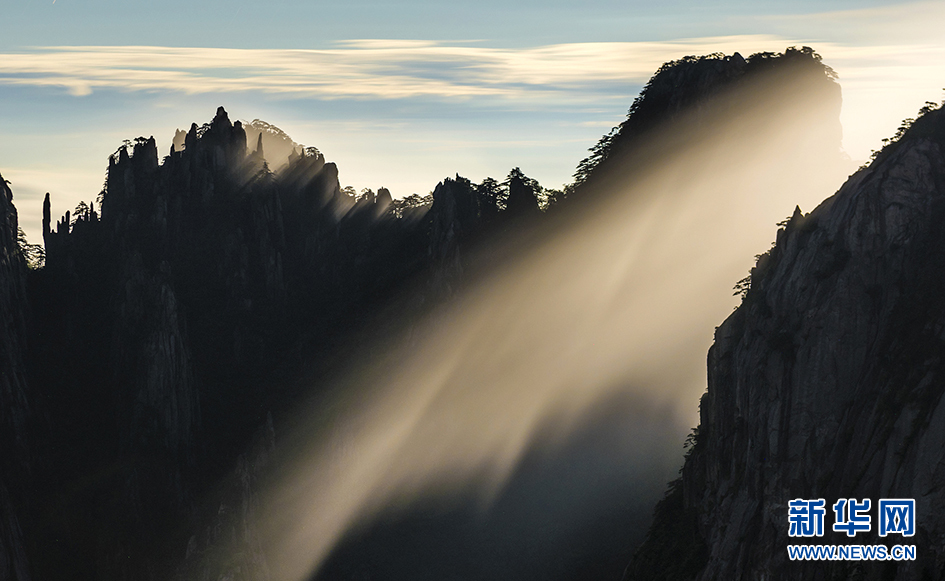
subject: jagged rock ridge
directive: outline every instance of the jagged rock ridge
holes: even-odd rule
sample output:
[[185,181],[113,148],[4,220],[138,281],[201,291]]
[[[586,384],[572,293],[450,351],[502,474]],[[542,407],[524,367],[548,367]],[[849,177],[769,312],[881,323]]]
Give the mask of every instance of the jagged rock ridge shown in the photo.
[[[416,270],[427,249],[420,222],[412,216],[397,218],[373,199],[356,201],[341,193],[337,168],[317,152],[302,150],[278,176],[269,171],[260,139],[250,151],[245,130],[220,108],[212,122],[202,128],[192,125],[181,152],[174,147],[160,164],[154,138],[137,140],[110,158],[107,183],[97,214],[93,205],[76,217],[67,215],[52,228],[50,199],[43,204],[47,266],[35,275],[38,327],[45,340],[37,346],[35,378],[52,403],[50,441],[58,443],[47,480],[82,481],[91,471],[104,470],[111,476],[83,489],[65,517],[84,529],[35,559],[37,569],[52,577],[67,569],[65,563],[112,578],[167,576],[176,550],[188,542],[186,529],[206,520],[196,499],[237,459],[235,455],[281,399],[270,376],[303,341],[328,340],[353,312]],[[46,514],[39,528],[52,533],[63,517]],[[139,530],[144,534],[121,537],[120,530]],[[111,500],[103,504],[92,499],[103,495]]]

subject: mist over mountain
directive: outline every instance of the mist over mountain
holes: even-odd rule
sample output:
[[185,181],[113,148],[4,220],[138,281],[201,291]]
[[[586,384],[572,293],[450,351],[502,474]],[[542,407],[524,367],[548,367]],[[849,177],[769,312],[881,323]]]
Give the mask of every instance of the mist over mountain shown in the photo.
[[[430,196],[394,200],[387,189],[356,192],[340,188],[337,165],[263,121],[232,122],[222,106],[210,122],[178,133],[165,157],[150,137],[128,142],[109,159],[107,182],[99,198],[56,220],[55,200],[48,194],[43,207],[44,266],[29,268],[17,232],[13,194],[4,182],[0,205],[0,313],[5,324],[0,335],[0,437],[5,450],[0,481],[0,572],[9,579],[282,579],[262,522],[274,503],[263,494],[292,450],[291,413],[326,390],[342,366],[368,367],[382,358],[368,338],[413,332],[413,321],[463,296],[465,289],[557,236],[565,227],[607,207],[629,183],[642,200],[656,166],[683,167],[729,175],[732,187],[754,187],[755,174],[738,172],[741,149],[719,162],[703,153],[715,143],[744,143],[747,149],[778,130],[774,148],[791,149],[791,188],[845,171],[840,148],[840,90],[829,67],[807,48],[773,54],[691,57],[663,65],[634,103],[625,121],[591,150],[564,192],[544,188],[515,167],[506,177],[474,183],[458,175],[438,183]],[[679,454],[675,420],[666,408],[632,395],[602,399],[594,409],[599,423],[583,426],[551,454],[533,443],[524,443],[518,463],[485,512],[475,494],[377,512],[341,536],[315,578],[384,579],[603,579],[620,577]],[[728,574],[756,565],[726,551],[733,541],[711,525],[736,516],[699,507],[714,493],[755,508],[761,501],[725,468],[722,485],[714,467],[749,458],[767,423],[752,440],[742,433],[755,417],[717,387],[724,383],[711,363],[751,327],[773,336],[753,360],[782,361],[798,339],[776,337],[803,324],[767,305],[766,293],[778,293],[787,313],[798,296],[824,297],[856,260],[858,246],[840,240],[841,219],[816,218],[829,210],[793,217],[775,249],[756,266],[744,304],[720,329],[710,362],[710,392],[703,404],[703,427],[683,477],[685,518],[700,523],[669,543],[658,536],[670,501],[664,501],[648,541],[691,557],[685,567]],[[837,327],[824,346],[864,324],[880,330],[911,296],[900,283],[876,281],[856,300],[881,302],[865,320],[830,319],[827,306],[819,316]],[[929,113],[906,136],[929,130],[906,178],[937,162],[937,130]],[[795,259],[783,256],[817,246],[809,274],[776,275]],[[658,578],[673,565],[635,560],[639,578]],[[740,476],[776,461],[795,462],[803,443],[787,456],[769,456],[739,469]],[[600,452],[623,437],[635,441],[618,459]],[[872,342],[850,350],[850,378]],[[837,197],[852,197],[853,184],[880,183],[859,173]],[[908,326],[884,338],[923,336],[920,327]],[[896,250],[907,259],[910,237],[896,234]],[[772,538],[758,534],[755,554],[774,546]],[[873,164],[899,167],[892,149]],[[874,213],[861,228],[867,235],[881,229]],[[774,408],[749,397],[759,419]],[[917,231],[934,231],[931,206]],[[923,191],[933,191],[939,175],[929,169]],[[779,291],[782,278],[808,294]],[[922,353],[900,339],[896,353]],[[751,421],[717,420],[737,410]],[[783,119],[800,120],[792,131],[779,125]],[[928,272],[895,264],[890,271]],[[837,464],[838,451],[819,459]],[[908,304],[927,304],[924,293]]]

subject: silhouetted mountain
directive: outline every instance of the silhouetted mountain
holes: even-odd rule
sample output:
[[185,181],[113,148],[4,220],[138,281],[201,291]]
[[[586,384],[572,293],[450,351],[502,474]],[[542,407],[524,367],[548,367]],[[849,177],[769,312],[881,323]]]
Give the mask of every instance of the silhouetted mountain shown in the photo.
[[[448,210],[452,179],[438,186],[432,200],[416,197],[394,201],[386,187],[352,196],[340,189],[337,167],[314,148],[300,148],[278,129],[256,119],[249,127],[230,122],[222,106],[211,122],[180,133],[161,163],[153,137],[127,142],[109,160],[107,182],[96,206],[84,204],[53,224],[51,199],[43,202],[46,267],[31,273],[30,299],[37,315],[29,333],[26,328],[26,266],[16,244],[16,217],[8,187],[3,202],[10,238],[1,308],[10,315],[2,343],[8,361],[3,378],[4,440],[21,449],[29,410],[25,386],[28,375],[39,400],[49,402],[34,514],[32,568],[38,578],[152,578],[170,575],[184,545],[192,558],[211,553],[220,535],[193,535],[194,526],[234,527],[233,519],[207,514],[199,501],[232,465],[248,467],[243,483],[255,478],[269,444],[245,453],[251,440],[273,430],[270,410],[288,407],[296,395],[284,380],[336,352],[340,341],[377,313],[394,290],[422,271],[430,281],[450,279],[443,259],[478,227],[477,190],[464,179],[467,213]],[[15,519],[4,530],[11,567],[24,567]],[[221,505],[244,502],[254,491],[239,487]],[[25,336],[32,336],[29,374],[21,361]],[[270,171],[269,154],[285,158],[280,172]],[[430,298],[442,297],[449,288],[428,283]],[[249,559],[240,566],[261,571],[264,565]],[[25,461],[24,451],[4,458],[11,463]],[[27,473],[11,465],[3,474]]]
[[[783,53],[757,53],[745,59],[738,53],[729,56],[719,53],[699,57],[691,56],[664,64],[649,81],[634,101],[625,120],[591,148],[591,155],[580,162],[574,175],[575,181],[570,190],[580,192],[604,190],[616,187],[662,155],[684,146],[687,141],[710,129],[716,129],[718,120],[724,118],[751,118],[750,109],[770,106],[772,123],[792,108],[799,110],[808,123],[801,123],[806,134],[795,138],[793,145],[800,151],[807,151],[811,162],[825,156],[839,159],[842,130],[839,120],[841,94],[834,71],[822,63],[820,56],[807,46],[800,49],[790,47]],[[663,135],[666,125],[675,123],[680,132],[673,135]],[[746,131],[765,132],[765,127],[745,127]]]
[[[269,171],[260,132],[254,150],[247,151],[247,131],[220,108],[211,123],[188,131],[182,152],[174,148],[160,165],[154,139],[140,139],[111,158],[99,215],[92,209],[51,226],[49,198],[44,206],[47,267],[36,275],[34,303],[40,313],[36,384],[52,400],[50,441],[58,441],[52,471],[60,482],[74,482],[79,499],[62,508],[76,524],[76,534],[63,533],[59,545],[46,544],[51,555],[40,555],[38,569],[83,571],[118,579],[157,575],[176,548],[165,543],[170,530],[194,518],[194,500],[210,482],[231,466],[247,439],[266,422],[267,411],[280,401],[270,375],[305,344],[326,342],[368,310],[390,287],[419,269],[426,254],[426,236],[419,222],[394,216],[373,202],[353,201],[340,192],[336,167],[317,152],[302,150],[278,176]],[[88,482],[93,471],[104,471],[108,477]],[[148,531],[131,537],[118,532],[131,529]],[[105,507],[93,499],[104,495],[110,498]],[[47,531],[60,529],[50,520]]]
[[[942,579],[945,498],[941,486],[945,464],[945,423],[941,417],[945,390],[945,302],[942,292],[945,283],[945,112],[928,106],[909,129],[908,122],[868,167],[853,175],[837,193],[805,216],[798,209],[777,233],[777,243],[752,269],[741,306],[718,328],[708,358],[708,390],[700,402],[701,420],[681,474],[656,510],[656,520],[626,574],[627,581],[648,579]],[[916,561],[790,561],[787,544],[915,544]],[[789,536],[789,502],[796,499],[826,499],[824,537],[798,538]],[[915,499],[915,537],[879,536],[879,499]],[[835,500],[872,498],[872,527],[852,538],[831,530]]]

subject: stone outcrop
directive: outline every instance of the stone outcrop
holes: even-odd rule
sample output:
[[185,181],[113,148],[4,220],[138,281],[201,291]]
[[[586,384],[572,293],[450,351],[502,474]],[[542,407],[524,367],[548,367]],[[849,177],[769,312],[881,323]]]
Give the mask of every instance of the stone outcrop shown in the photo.
[[439,183],[433,193],[433,204],[431,208],[431,232],[429,254],[440,265],[440,269],[447,278],[457,275],[462,271],[458,249],[461,242],[469,238],[478,227],[481,219],[479,200],[474,185],[469,181],[456,175],[455,179],[447,179]]
[[[626,579],[859,579],[936,580],[945,577],[945,382],[945,140],[945,111],[932,111],[919,118],[908,131],[809,215],[797,211],[777,234],[775,248],[759,258],[741,306],[718,328],[708,358],[708,390],[701,400],[701,422],[681,475],[659,507],[649,536],[628,569]],[[915,544],[919,556],[915,562],[789,561],[787,544]],[[914,537],[878,537],[876,504],[880,498],[915,498],[918,529]],[[854,538],[830,531],[833,502],[840,498],[873,499],[873,529]],[[820,498],[828,502],[824,538],[789,538],[788,501]]]

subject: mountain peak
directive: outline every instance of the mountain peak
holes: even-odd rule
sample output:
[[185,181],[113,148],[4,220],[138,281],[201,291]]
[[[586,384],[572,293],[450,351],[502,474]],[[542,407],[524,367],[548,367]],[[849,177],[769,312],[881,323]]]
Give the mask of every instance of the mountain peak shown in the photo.
[[580,188],[586,182],[598,182],[623,164],[626,156],[638,148],[652,147],[653,132],[687,115],[686,126],[692,129],[713,122],[712,118],[756,105],[755,101],[766,101],[781,107],[792,99],[820,116],[823,133],[817,146],[840,152],[842,132],[839,121],[841,98],[835,72],[822,62],[820,55],[808,47],[789,47],[782,53],[756,53],[745,59],[737,52],[731,55],[717,53],[701,56],[688,56],[663,64],[651,78],[632,104],[624,121],[601,139],[591,150],[591,155],[581,161],[574,175],[576,187]]

